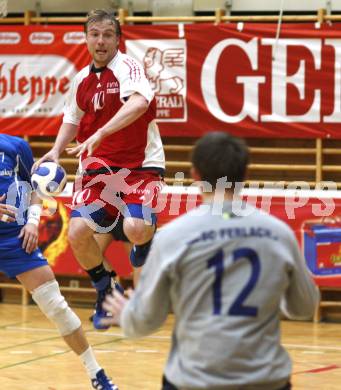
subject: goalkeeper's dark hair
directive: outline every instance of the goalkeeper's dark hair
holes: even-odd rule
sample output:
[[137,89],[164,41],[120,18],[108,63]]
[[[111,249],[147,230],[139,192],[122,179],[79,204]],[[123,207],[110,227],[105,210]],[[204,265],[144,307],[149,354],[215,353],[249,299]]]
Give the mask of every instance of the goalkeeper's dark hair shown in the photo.
[[211,132],[202,137],[196,143],[192,155],[192,164],[200,176],[202,181],[205,181],[211,184],[213,188],[216,188],[217,180],[226,176],[226,181],[232,183],[232,188],[239,182],[243,182],[245,179],[249,157],[248,149],[246,144],[242,139],[232,136],[225,132]]

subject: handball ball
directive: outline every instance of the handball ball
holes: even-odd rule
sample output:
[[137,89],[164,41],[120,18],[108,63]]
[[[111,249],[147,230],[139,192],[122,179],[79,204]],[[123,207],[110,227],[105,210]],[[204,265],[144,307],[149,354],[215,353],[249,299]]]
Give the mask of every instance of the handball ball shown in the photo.
[[64,189],[66,185],[67,181],[67,176],[66,172],[64,168],[54,162],[43,162],[33,173],[31,178],[31,182],[33,189],[39,192],[44,195],[51,196],[55,196],[61,193]]

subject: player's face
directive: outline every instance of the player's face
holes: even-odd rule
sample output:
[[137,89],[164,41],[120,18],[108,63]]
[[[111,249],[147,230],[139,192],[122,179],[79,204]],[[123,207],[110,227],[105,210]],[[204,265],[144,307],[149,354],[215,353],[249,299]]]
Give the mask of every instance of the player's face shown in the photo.
[[110,20],[104,20],[100,22],[94,22],[89,25],[88,26],[86,37],[88,50],[93,59],[94,63],[96,67],[102,67],[107,65],[116,54],[118,48],[119,40],[116,34],[114,25],[112,24]]

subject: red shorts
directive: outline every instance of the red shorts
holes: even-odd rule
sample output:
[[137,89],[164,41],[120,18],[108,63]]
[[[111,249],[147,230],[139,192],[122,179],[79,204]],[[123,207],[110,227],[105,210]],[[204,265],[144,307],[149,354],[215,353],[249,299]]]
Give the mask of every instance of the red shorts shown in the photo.
[[121,169],[118,171],[113,171],[109,173],[101,173],[88,175],[77,178],[74,184],[74,189],[72,205],[74,210],[83,206],[98,205],[106,210],[106,212],[112,216],[117,216],[119,212],[123,213],[126,206],[130,204],[139,204],[152,209],[157,203],[157,198],[163,184],[162,176],[156,171],[150,170],[132,171],[128,169]]

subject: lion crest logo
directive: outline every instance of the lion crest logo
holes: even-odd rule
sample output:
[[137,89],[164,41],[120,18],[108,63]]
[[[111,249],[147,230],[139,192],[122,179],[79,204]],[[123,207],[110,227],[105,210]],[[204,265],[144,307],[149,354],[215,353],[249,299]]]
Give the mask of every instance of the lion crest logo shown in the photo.
[[186,58],[187,54],[186,43],[185,39],[161,39],[157,40],[151,39],[137,39],[135,40],[126,40],[126,49],[128,54],[142,62],[145,74],[150,83],[155,95],[156,105],[156,118],[158,122],[182,122],[187,121],[187,106],[186,99],[187,89]]
[[149,47],[147,50],[143,59],[144,70],[148,79],[151,84],[152,88],[156,94],[179,94],[184,86],[184,80],[178,76],[174,75],[174,67],[184,66],[184,49],[180,48],[176,48],[161,50],[155,47]]

